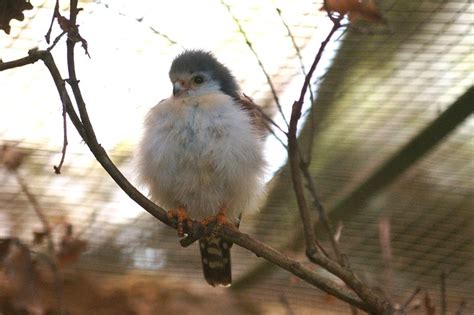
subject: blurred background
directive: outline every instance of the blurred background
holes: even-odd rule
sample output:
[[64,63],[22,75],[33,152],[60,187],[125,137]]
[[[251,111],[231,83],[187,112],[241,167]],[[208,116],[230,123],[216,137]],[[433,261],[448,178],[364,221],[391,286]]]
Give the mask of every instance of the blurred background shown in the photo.
[[[422,289],[411,302],[411,314],[425,313],[426,303],[441,309],[441,283],[445,283],[448,314],[471,314],[474,310],[474,123],[471,113],[474,108],[474,4],[470,1],[429,1],[383,0],[375,2],[388,24],[373,24],[361,21],[339,30],[325,51],[311,84],[312,98],[308,95],[301,126],[300,143],[313,142],[310,170],[334,226],[340,231],[339,244],[360,277],[387,295],[393,303],[403,304],[418,288]],[[48,70],[40,63],[0,72],[0,160],[0,306],[6,314],[24,310],[32,314],[55,314],[58,299],[63,300],[63,309],[72,314],[216,314],[224,312],[234,314],[351,314],[348,306],[234,245],[233,250],[234,285],[229,289],[208,287],[202,277],[197,246],[181,248],[175,231],[167,228],[127,198],[95,160],[70,122],[67,126],[69,144],[60,176],[52,168],[60,163],[63,140],[62,106]],[[78,30],[87,41],[90,59],[80,47],[76,48],[78,78],[98,139],[122,172],[146,194],[147,190],[136,181],[134,150],[141,136],[143,117],[154,104],[172,94],[167,72],[172,59],[184,49],[198,48],[212,51],[237,77],[243,92],[264,108],[283,129],[303,83],[304,75],[333,23],[320,10],[323,1],[244,1],[231,0],[117,1],[79,1]],[[277,130],[266,142],[268,198],[259,213],[244,216],[241,230],[304,262],[302,230],[286,160],[283,134]],[[49,47],[44,39],[54,11],[55,0],[33,0],[22,21],[12,20],[10,34],[0,31],[0,57],[4,62],[26,56],[28,49]],[[52,51],[63,77],[67,77],[65,45],[63,38]],[[53,253],[59,259],[61,280],[47,257]],[[60,1],[60,12],[68,17],[68,1]],[[62,32],[56,24],[51,35],[53,39]],[[282,108],[280,112],[266,73]],[[45,227],[52,229],[52,239],[46,236]],[[322,234],[322,244],[329,244]]]

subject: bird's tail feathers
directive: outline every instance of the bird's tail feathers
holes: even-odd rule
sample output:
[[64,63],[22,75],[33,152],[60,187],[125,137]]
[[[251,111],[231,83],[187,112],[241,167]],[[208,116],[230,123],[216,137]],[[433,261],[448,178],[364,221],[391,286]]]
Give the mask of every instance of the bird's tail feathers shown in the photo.
[[230,249],[231,245],[220,237],[209,236],[199,240],[199,244],[201,256],[204,278],[211,286],[223,286],[227,287],[231,285],[232,281],[231,270],[231,262]]

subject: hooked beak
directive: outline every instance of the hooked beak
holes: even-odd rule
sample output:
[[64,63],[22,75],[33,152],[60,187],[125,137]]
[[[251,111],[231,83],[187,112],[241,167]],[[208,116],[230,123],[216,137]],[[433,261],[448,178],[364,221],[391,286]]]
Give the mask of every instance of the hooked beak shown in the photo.
[[173,96],[178,96],[182,94],[188,90],[189,88],[183,84],[184,83],[180,81],[176,81],[173,85]]

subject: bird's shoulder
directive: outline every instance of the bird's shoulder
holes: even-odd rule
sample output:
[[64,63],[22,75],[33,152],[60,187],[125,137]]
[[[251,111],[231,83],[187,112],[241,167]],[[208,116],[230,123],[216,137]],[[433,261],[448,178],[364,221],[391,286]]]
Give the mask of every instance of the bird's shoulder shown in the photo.
[[252,124],[256,131],[263,136],[266,136],[268,133],[268,128],[267,123],[265,120],[265,115],[258,105],[254,103],[254,101],[250,98],[244,94],[245,95],[239,97],[235,99],[235,104],[249,116]]

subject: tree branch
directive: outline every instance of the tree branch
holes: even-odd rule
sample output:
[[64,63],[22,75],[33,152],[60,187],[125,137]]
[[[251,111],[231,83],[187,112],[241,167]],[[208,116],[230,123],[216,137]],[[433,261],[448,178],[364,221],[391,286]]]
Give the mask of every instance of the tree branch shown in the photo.
[[28,56],[15,60],[7,62],[2,62],[4,61],[0,60],[0,71],[2,71],[15,68],[24,66],[30,64],[32,64],[41,59],[41,54],[35,53],[38,51],[35,49],[31,49],[33,50],[28,51]]
[[330,240],[331,246],[338,262],[344,267],[344,260],[343,260],[334,234],[332,231],[327,214],[326,210],[320,201],[316,188],[316,185],[310,173],[307,165],[301,165],[301,170],[305,179],[306,179],[308,191],[309,191],[313,199],[313,203],[319,214],[319,218]]
[[306,253],[309,259],[316,264],[323,267],[335,275],[341,278],[349,287],[353,289],[362,300],[365,301],[370,308],[370,313],[377,314],[392,314],[393,310],[390,304],[384,299],[379,296],[355,276],[351,269],[343,263],[340,265],[334,261],[318,253],[316,245],[316,239],[313,227],[313,221],[305,197],[301,168],[301,157],[299,151],[297,136],[297,128],[305,98],[305,95],[309,87],[311,78],[318,64],[327,45],[334,34],[341,27],[341,23],[342,16],[338,18],[331,18],[333,22],[333,26],[323,42],[322,43],[306,76],[300,94],[299,99],[293,103],[288,135],[288,153],[293,185],[303,225],[306,248]]
[[[307,237],[307,248],[308,256],[314,262],[339,277],[355,291],[359,297],[345,288],[341,287],[334,282],[305,267],[297,261],[288,257],[259,241],[234,229],[225,226],[217,232],[226,240],[245,248],[290,272],[305,281],[338,298],[367,312],[375,314],[390,314],[391,310],[384,301],[367,288],[352,272],[326,257],[317,254],[315,247],[316,241],[304,195],[301,172],[299,168],[299,152],[296,138],[297,124],[300,116],[305,94],[311,77],[326,45],[339,26],[335,24],[329,35],[323,43],[307,76],[300,95],[300,99],[293,104],[292,116],[288,138],[290,138],[289,155],[293,165],[294,185],[297,196],[302,202],[300,207]],[[165,210],[156,205],[137,190],[123,175],[113,163],[96,138],[76,76],[74,54],[75,42],[74,38],[67,38],[67,60],[69,76],[68,82],[71,86],[80,116],[78,116],[67,91],[63,80],[49,51],[34,51],[27,57],[7,63],[0,64],[0,70],[9,69],[33,63],[41,58],[51,74],[66,112],[81,136],[97,160],[127,195],[153,216],[170,227],[177,228],[176,220],[169,219]],[[200,223],[193,220],[193,228],[186,231],[191,238],[210,232]],[[78,11],[77,6],[77,0],[71,0],[70,9],[70,25],[75,25]]]
[[[156,205],[142,194],[127,180],[110,159],[105,151],[95,139],[95,137],[91,139],[88,135],[94,134],[93,130],[86,130],[92,128],[92,125],[86,126],[82,123],[76,113],[62,79],[52,56],[49,51],[37,51],[27,58],[28,62],[22,62],[29,64],[40,59],[44,62],[50,73],[54,81],[61,99],[71,120],[85,142],[97,160],[127,195],[153,216],[170,227],[176,229],[176,221],[168,219],[167,212],[160,207]],[[243,233],[225,227],[219,231],[225,239],[249,250],[288,271],[305,281],[319,288],[323,291],[366,311],[370,309],[367,305],[346,289],[342,288],[332,281],[325,278],[303,266],[297,261],[293,260],[279,252]],[[193,230],[187,232],[192,236],[203,230],[207,233],[202,225],[198,221],[193,221]],[[84,102],[77,106],[83,106],[82,110],[83,114],[87,114]],[[80,89],[76,84],[75,89]],[[11,64],[18,64],[14,62]]]
[[333,282],[311,270],[305,267],[300,263],[290,258],[261,242],[252,238],[248,235],[227,227],[221,230],[221,236],[227,240],[251,251],[259,256],[268,260],[295,275],[299,278],[319,288],[325,292],[338,298],[367,312],[370,312],[370,307],[359,299],[350,291],[337,285]]
[[306,252],[310,256],[317,252],[316,243],[316,239],[313,227],[313,221],[304,194],[304,189],[300,166],[301,157],[299,151],[297,137],[297,128],[298,122],[301,116],[301,112],[306,92],[310,84],[310,81],[313,74],[325,48],[334,34],[340,27],[340,22],[332,24],[334,25],[326,38],[321,44],[320,48],[316,55],[311,67],[305,78],[300,94],[299,99],[295,101],[292,107],[292,112],[290,120],[288,136],[288,154],[293,184],[293,185],[303,225],[306,245]]

